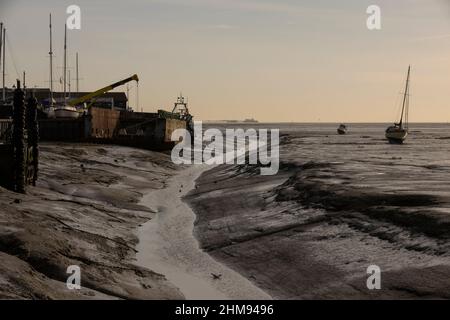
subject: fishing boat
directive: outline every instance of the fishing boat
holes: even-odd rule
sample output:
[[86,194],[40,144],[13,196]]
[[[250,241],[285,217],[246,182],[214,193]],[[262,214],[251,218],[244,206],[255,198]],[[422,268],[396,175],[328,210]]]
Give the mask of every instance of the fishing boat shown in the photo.
[[410,74],[411,68],[409,65],[408,69],[405,90],[403,96],[402,110],[401,111],[400,120],[398,123],[394,123],[394,125],[387,128],[385,134],[386,138],[388,139],[390,143],[402,144],[408,135],[408,125],[409,103],[409,96]]
[[343,135],[345,135],[347,133],[347,129],[346,125],[342,124],[341,123],[337,130],[338,134]]

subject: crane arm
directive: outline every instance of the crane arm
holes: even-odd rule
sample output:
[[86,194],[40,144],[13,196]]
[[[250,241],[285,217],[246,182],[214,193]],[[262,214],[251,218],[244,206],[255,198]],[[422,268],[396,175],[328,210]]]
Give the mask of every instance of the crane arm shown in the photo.
[[123,85],[129,82],[134,80],[134,81],[138,82],[139,80],[138,76],[135,73],[134,75],[126,79],[122,80],[93,92],[76,99],[72,100],[68,102],[69,105],[74,106],[79,105],[108,92],[119,86]]

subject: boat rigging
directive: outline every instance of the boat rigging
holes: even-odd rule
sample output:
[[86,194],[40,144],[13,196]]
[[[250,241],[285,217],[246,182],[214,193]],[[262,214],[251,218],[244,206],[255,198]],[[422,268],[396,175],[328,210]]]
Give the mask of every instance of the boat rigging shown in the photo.
[[411,66],[408,67],[407,77],[403,99],[402,108],[400,117],[400,121],[398,123],[394,123],[394,125],[387,128],[385,134],[386,138],[388,139],[390,143],[395,143],[399,144],[403,143],[408,135],[409,108],[409,96],[410,78]]

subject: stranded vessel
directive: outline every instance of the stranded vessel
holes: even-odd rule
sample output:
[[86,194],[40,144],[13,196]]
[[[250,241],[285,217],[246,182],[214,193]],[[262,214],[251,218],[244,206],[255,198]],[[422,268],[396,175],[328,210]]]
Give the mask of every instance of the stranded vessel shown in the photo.
[[402,109],[401,111],[400,120],[398,123],[394,123],[394,125],[387,128],[385,134],[386,138],[388,139],[390,143],[395,143],[399,144],[403,143],[408,135],[408,129],[409,101],[409,97],[410,75],[411,68],[409,65],[407,75],[406,85],[403,97]]

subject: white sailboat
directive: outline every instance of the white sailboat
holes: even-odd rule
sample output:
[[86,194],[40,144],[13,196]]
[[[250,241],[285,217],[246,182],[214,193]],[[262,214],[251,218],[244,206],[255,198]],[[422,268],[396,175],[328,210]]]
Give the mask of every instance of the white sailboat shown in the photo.
[[48,101],[48,105],[44,110],[47,115],[48,118],[55,118],[55,110],[54,105],[55,101],[53,97],[53,58],[52,37],[52,16],[50,12],[49,18],[50,44],[50,51],[49,49],[50,64],[49,83],[50,95]]
[[65,25],[64,49],[64,77],[63,75],[64,83],[64,90],[63,105],[55,108],[54,113],[56,118],[77,118],[81,115],[75,107],[67,104],[66,88],[67,64],[67,25]]
[[399,123],[394,123],[394,125],[387,128],[385,134],[386,138],[388,139],[390,143],[403,143],[408,135],[408,126],[409,104],[409,94],[410,76],[411,66],[409,66],[407,75],[406,86],[404,93],[401,114]]

